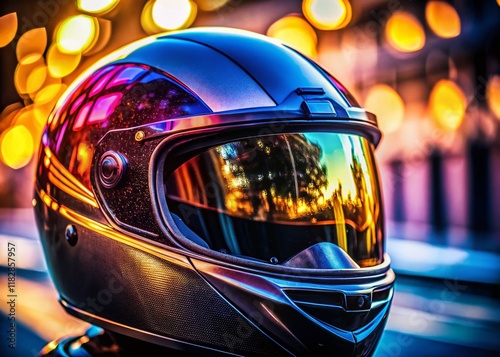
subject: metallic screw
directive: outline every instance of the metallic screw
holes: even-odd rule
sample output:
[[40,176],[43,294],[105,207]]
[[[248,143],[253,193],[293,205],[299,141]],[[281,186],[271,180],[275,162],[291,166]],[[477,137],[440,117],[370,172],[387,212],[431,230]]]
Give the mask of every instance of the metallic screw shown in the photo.
[[77,231],[75,226],[71,224],[68,224],[65,230],[65,237],[70,246],[75,246],[78,240],[78,236]]
[[271,257],[270,260],[271,264],[278,264],[279,261],[278,260],[276,257]]
[[357,300],[357,304],[359,308],[363,307],[363,306],[365,302],[365,300],[363,296],[359,296]]
[[145,138],[145,134],[144,131],[139,131],[137,132],[136,132],[135,136],[135,140],[139,142],[143,140]]

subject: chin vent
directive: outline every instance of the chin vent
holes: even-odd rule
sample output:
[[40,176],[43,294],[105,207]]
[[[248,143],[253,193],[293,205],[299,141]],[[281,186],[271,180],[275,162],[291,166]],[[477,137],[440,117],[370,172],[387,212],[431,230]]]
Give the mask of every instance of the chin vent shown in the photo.
[[372,320],[389,299],[392,287],[384,287],[384,288],[376,290],[372,294],[368,293],[354,294],[347,294],[343,292],[335,291],[303,290],[294,290],[288,289],[283,292],[302,310],[307,314],[329,325],[348,331],[354,331],[365,325]]

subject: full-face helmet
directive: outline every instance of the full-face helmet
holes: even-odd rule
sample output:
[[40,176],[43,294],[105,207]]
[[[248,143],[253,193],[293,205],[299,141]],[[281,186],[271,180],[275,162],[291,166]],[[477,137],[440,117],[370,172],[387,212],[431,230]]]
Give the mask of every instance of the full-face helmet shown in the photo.
[[366,356],[372,354],[383,331],[393,294],[394,275],[384,248],[383,210],[379,179],[373,152],[381,137],[375,116],[362,109],[342,85],[315,62],[283,44],[260,35],[238,30],[205,27],[146,38],[111,54],[81,76],[62,97],[50,117],[42,140],[36,175],[35,210],[47,263],[64,308],[71,314],[111,331],[166,347],[202,354],[268,355],[319,355]]

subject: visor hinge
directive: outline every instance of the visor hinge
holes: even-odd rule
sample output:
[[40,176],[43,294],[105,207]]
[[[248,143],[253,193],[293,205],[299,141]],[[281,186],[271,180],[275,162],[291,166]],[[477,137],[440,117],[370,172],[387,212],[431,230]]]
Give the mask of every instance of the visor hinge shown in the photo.
[[302,96],[303,100],[301,104],[301,108],[304,112],[308,118],[313,118],[336,117],[337,115],[335,109],[333,106],[332,102],[325,98],[318,98],[318,96],[323,96],[326,92],[321,88],[297,88],[296,93],[301,96]]

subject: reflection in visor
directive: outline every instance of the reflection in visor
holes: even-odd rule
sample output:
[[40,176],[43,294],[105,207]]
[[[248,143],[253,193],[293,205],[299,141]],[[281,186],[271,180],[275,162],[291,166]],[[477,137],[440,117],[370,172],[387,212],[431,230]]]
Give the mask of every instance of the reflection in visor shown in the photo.
[[[185,223],[179,228],[187,237],[194,234],[202,238],[210,249],[274,263],[282,263],[316,243],[329,242],[335,244],[348,254],[359,266],[371,266],[381,263],[383,251],[381,211],[377,177],[370,145],[366,139],[355,135],[328,133],[294,133],[246,138],[211,148],[192,158],[166,177],[165,186],[168,209]],[[186,228],[193,232],[186,233]]]

